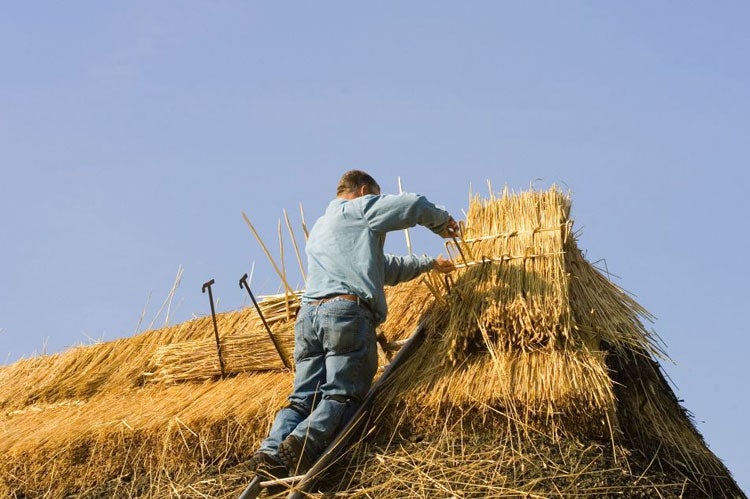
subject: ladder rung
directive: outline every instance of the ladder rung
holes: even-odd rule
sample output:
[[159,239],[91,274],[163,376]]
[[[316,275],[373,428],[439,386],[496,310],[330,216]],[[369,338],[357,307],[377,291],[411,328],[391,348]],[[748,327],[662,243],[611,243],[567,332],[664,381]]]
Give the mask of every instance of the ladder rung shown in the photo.
[[274,479],[266,481],[261,481],[260,486],[265,488],[276,485],[292,485],[297,482],[301,480],[305,475],[296,475],[296,476]]

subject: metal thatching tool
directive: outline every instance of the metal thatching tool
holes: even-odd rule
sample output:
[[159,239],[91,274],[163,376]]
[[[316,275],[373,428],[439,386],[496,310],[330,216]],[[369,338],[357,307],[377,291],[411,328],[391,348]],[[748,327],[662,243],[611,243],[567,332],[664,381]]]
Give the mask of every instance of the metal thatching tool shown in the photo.
[[399,351],[400,349],[408,340],[401,340],[390,342],[388,340],[384,333],[380,332],[376,335],[377,342],[381,348],[386,357],[389,362],[393,359],[394,353]]
[[292,369],[282,352],[280,346],[272,333],[258,304],[247,282],[248,276],[246,272],[239,281],[239,286],[246,289],[255,307],[257,312],[263,323],[269,336],[275,347],[284,365],[288,369]]
[[388,345],[388,343],[387,339],[383,333],[379,332],[378,334],[377,332],[376,338],[377,342],[386,356],[387,360],[390,361],[391,359],[392,354],[387,351],[386,349]]
[[217,347],[217,350],[222,378],[226,378],[225,368],[222,356],[221,350],[221,346],[219,337],[214,304],[211,287],[216,281],[213,279],[203,284],[202,291],[204,294],[207,288],[208,291],[210,303],[213,322],[213,326],[214,330]]
[[[450,238],[458,251],[465,266],[468,267],[468,262],[458,241],[457,236],[465,245],[465,241],[463,240],[462,233],[463,228],[460,222],[456,222],[451,218],[450,220],[454,222],[455,228],[448,227],[446,230],[447,234]],[[470,249],[469,249],[467,245],[466,249],[469,251],[471,257]],[[447,242],[446,247],[447,249]]]
[[455,236],[451,238],[455,246],[458,250],[460,256],[463,261],[465,267],[468,267],[468,263],[459,244],[458,244],[457,240]]
[[[461,223],[462,222],[458,222],[458,230],[451,231],[451,237],[454,245],[458,251],[458,253],[463,261],[465,266],[468,267],[469,263],[466,258],[460,244],[458,244],[459,239],[466,247],[466,249],[469,253],[469,258],[474,259],[474,255],[471,254],[471,250],[464,240],[463,233],[463,227]],[[458,239],[455,237],[458,236]]]

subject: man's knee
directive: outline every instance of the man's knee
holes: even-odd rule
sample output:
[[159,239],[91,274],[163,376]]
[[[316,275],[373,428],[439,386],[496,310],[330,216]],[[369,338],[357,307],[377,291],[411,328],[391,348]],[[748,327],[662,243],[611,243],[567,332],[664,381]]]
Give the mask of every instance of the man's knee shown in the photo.
[[362,402],[359,398],[347,395],[328,395],[324,398],[337,403],[340,404],[338,422],[336,426],[339,428],[344,425],[349,421],[359,408]]
[[343,406],[343,419],[348,420],[359,407],[362,401],[360,398],[352,396],[346,395],[330,395],[325,397],[340,404]]
[[351,396],[345,395],[329,395],[325,398],[344,404],[349,404],[352,402],[357,400],[356,398]]
[[296,412],[305,419],[310,415],[311,410],[303,404],[295,402],[290,402],[286,407]]

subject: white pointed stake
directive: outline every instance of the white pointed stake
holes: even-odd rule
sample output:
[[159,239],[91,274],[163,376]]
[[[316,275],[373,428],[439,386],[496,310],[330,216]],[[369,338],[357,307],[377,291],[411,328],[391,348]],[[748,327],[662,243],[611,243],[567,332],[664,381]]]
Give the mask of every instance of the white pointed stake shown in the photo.
[[[404,230],[406,241],[406,243],[409,255],[413,254],[412,253],[412,248],[409,231],[408,228]],[[403,193],[403,190],[400,175],[397,179],[398,183],[399,193]]]
[[290,221],[289,216],[284,208],[283,212],[285,220],[295,252],[297,260],[302,277],[303,281],[307,280],[300,252]]

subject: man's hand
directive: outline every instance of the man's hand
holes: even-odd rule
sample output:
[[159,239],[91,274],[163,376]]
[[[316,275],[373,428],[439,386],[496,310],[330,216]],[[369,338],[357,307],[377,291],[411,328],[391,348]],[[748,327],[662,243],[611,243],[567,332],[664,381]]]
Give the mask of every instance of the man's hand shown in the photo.
[[433,270],[434,270],[440,273],[449,273],[455,270],[455,265],[451,260],[440,257],[437,257],[434,261],[433,266]]
[[455,237],[459,235],[460,227],[458,223],[450,216],[447,225],[444,231],[438,234],[444,238],[451,238]]

